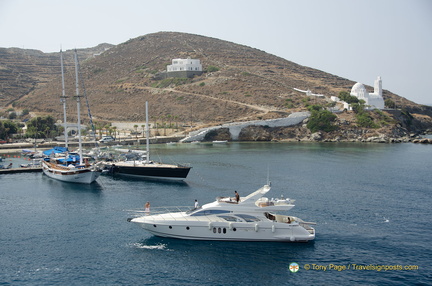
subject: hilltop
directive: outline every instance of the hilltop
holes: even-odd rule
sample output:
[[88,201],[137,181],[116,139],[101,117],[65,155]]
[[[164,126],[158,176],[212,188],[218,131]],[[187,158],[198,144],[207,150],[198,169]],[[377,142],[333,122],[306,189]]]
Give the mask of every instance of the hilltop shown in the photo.
[[[211,125],[229,122],[284,117],[293,112],[304,111],[309,104],[327,104],[326,98],[308,97],[304,94],[293,89],[311,90],[315,93],[324,94],[327,98],[338,95],[340,91],[349,91],[355,82],[329,73],[300,65],[257,49],[217,39],[191,34],[171,32],[160,32],[139,37],[115,46],[104,44],[92,49],[78,51],[81,63],[81,71],[93,116],[97,120],[109,121],[143,122],[145,118],[144,110],[145,100],[150,103],[150,117],[152,121],[161,121],[174,120],[182,124],[203,125]],[[6,106],[13,103],[14,108],[21,109],[26,108],[38,114],[50,114],[61,120],[62,109],[59,100],[61,88],[59,53],[44,54],[40,51],[12,49],[0,49],[0,82],[2,86],[0,105]],[[164,71],[173,58],[200,58],[204,69],[209,71],[192,79],[178,81],[163,81],[154,79],[155,74]],[[408,110],[418,124],[412,129],[417,132],[431,127],[432,108],[416,104],[387,90],[383,90],[384,99],[391,99],[400,108]],[[72,51],[66,51],[65,56],[67,95],[73,97],[75,90]],[[75,104],[70,98],[69,105],[69,117],[73,119],[75,112]],[[352,120],[348,115],[343,115],[345,122]],[[371,74],[371,83],[375,76]],[[408,125],[401,123],[404,128]]]

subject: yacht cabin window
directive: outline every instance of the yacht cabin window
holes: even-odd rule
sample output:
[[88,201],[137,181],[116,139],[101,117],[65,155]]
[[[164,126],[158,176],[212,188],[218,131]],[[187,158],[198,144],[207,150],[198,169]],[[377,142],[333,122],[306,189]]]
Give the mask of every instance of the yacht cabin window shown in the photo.
[[238,222],[242,221],[238,218],[232,216],[228,216],[222,215],[224,216],[217,216],[227,221],[232,222]]

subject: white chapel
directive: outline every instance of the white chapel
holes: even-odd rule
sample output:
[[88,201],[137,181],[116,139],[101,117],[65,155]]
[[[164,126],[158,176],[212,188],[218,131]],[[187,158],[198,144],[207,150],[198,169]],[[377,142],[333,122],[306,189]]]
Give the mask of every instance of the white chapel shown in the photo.
[[384,101],[382,95],[382,81],[380,76],[378,76],[374,83],[374,92],[372,93],[368,93],[365,87],[362,83],[357,83],[353,86],[350,95],[355,96],[360,100],[364,100],[367,109],[384,109]]

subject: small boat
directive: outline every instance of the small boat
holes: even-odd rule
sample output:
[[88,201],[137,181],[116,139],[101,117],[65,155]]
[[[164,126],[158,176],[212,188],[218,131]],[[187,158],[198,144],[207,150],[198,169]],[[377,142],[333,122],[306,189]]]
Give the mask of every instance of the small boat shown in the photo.
[[231,197],[218,197],[214,202],[186,211],[176,207],[176,211],[148,212],[143,216],[128,219],[128,221],[135,223],[155,236],[193,240],[249,241],[307,242],[315,239],[315,230],[312,226],[314,222],[306,222],[295,216],[278,214],[279,211],[288,211],[294,207],[293,200],[284,198],[276,199],[269,199],[263,196],[272,189],[268,184],[245,197],[240,197],[239,201]]
[[11,169],[13,165],[13,163],[8,164],[10,165],[4,165],[0,164],[0,169]]
[[[95,181],[101,173],[101,171],[98,164],[92,164],[87,160],[83,161],[82,148],[82,144],[80,118],[80,98],[78,80],[78,58],[75,50],[76,87],[77,112],[78,116],[77,127],[78,127],[79,149],[79,155],[74,157],[68,156],[61,158],[53,156],[56,154],[55,148],[49,151],[50,157],[42,161],[42,169],[44,174],[51,178],[66,182],[89,184]],[[66,96],[64,94],[64,84],[63,61],[62,51],[61,53],[61,61],[63,96],[61,97],[64,109],[64,114],[66,114]],[[66,119],[66,115],[65,116],[65,137],[66,147],[58,152],[67,152],[67,142]]]
[[216,140],[211,142],[214,144],[226,144],[229,142],[226,140]]
[[[105,162],[104,173],[115,175],[117,174],[142,178],[169,180],[184,180],[187,176],[191,168],[190,166],[178,164],[168,164],[152,161],[150,160],[149,141],[148,114],[148,104],[146,101],[146,150],[128,150],[126,160],[113,162]],[[138,155],[133,159],[133,155]],[[125,149],[117,149],[121,151]]]
[[23,168],[37,168],[41,167],[41,165],[42,159],[32,159],[30,163],[24,164],[20,164],[20,167]]

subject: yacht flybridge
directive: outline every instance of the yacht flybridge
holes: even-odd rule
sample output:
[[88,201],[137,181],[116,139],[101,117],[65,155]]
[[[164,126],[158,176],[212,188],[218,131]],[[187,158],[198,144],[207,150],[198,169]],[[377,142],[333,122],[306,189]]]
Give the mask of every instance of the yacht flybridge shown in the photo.
[[128,221],[135,223],[156,236],[195,240],[253,241],[275,241],[298,242],[306,242],[315,239],[315,229],[310,226],[316,223],[306,222],[297,217],[276,213],[282,211],[287,211],[294,207],[293,200],[284,198],[276,199],[270,199],[263,197],[271,188],[268,184],[245,197],[241,197],[237,204],[235,198],[225,197],[218,197],[214,202],[206,204],[201,207],[187,211],[180,211],[160,213],[147,213],[143,216],[128,219]]

